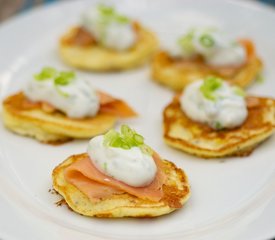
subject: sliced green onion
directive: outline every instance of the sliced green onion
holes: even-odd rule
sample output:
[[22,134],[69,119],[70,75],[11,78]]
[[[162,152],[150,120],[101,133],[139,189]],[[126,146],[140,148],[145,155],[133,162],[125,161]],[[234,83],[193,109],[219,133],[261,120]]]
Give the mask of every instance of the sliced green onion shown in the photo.
[[126,150],[131,149],[131,147],[128,143],[122,142],[121,147],[121,148]]
[[178,43],[186,53],[190,54],[194,52],[195,50],[195,48],[192,41],[193,41],[194,34],[194,30],[192,30],[190,31],[178,40]]
[[54,85],[57,92],[61,95],[65,97],[69,97],[69,94],[61,90],[59,85]]
[[70,82],[70,80],[60,76],[58,76],[58,77],[54,79],[54,83],[55,85],[59,85],[64,86],[69,84]]
[[103,145],[106,146],[110,146],[110,142],[111,144],[115,139],[119,137],[119,133],[114,130],[115,129],[113,129],[109,130],[104,136],[104,138]]
[[103,167],[106,172],[107,170],[107,164],[108,163],[104,162]]
[[73,72],[60,72],[58,78],[57,76],[54,80],[54,84],[56,89],[59,94],[65,97],[69,97],[69,94],[65,92],[60,89],[60,86],[65,86],[70,84],[75,77],[75,73]]
[[51,67],[44,67],[41,71],[40,73],[34,75],[34,77],[37,81],[52,80],[55,88],[58,93],[63,96],[68,97],[69,95],[69,94],[61,90],[60,86],[65,86],[71,83],[75,78],[76,77],[74,72],[70,71],[62,71],[60,72],[55,69]]
[[115,20],[120,23],[125,24],[125,23],[129,23],[130,19],[128,17],[121,15],[116,15]]
[[99,4],[97,7],[101,14],[106,15],[113,15],[115,11],[113,7],[107,6],[103,4]]
[[132,130],[130,127],[124,124],[124,125],[121,126],[121,133],[125,136],[127,136],[132,137],[134,132]]
[[134,137],[134,141],[135,141],[137,145],[140,145],[144,143],[144,138],[142,136],[138,134],[134,134],[133,139]]
[[64,72],[66,71],[62,71],[61,73],[60,71],[60,76],[67,79],[74,79],[76,77],[75,72],[69,71]]
[[200,42],[204,47],[209,48],[213,46],[214,46],[215,42],[212,36],[208,34],[207,35],[206,33],[202,35],[199,39]]
[[124,24],[125,23],[129,23],[130,19],[127,17],[116,12],[116,10],[112,7],[101,4],[99,6],[98,4],[98,9],[102,17],[103,25],[105,25],[112,21],[116,21],[116,22]]
[[54,80],[54,82],[56,85],[60,85],[65,86],[71,83],[71,82],[75,77],[75,73],[73,72],[60,72],[58,78],[57,76]]
[[44,67],[41,71],[40,73],[34,75],[34,77],[37,81],[41,81],[56,77],[56,76],[58,73],[59,72],[55,69],[51,67]]
[[221,130],[223,127],[221,123],[220,122],[216,122],[214,126],[215,129],[217,130]]
[[122,147],[123,143],[120,137],[116,138],[112,139],[112,140],[109,144],[113,147],[117,147],[118,148]]
[[200,91],[203,93],[204,97],[208,99],[213,101],[217,99],[216,98],[214,94],[214,92],[222,86],[222,81],[221,79],[217,77],[210,76],[206,78],[205,79],[203,83],[200,88]]
[[151,155],[153,151],[152,151],[150,147],[144,144],[144,137],[137,133],[127,125],[122,125],[120,131],[121,132],[118,132],[114,130],[113,129],[108,131],[104,136],[103,145],[107,147],[112,147],[121,148],[127,150],[132,148],[133,147],[139,147],[144,153],[149,154]]
[[144,144],[140,146],[141,151],[145,154],[152,155],[153,153],[153,152],[152,148],[145,144]]

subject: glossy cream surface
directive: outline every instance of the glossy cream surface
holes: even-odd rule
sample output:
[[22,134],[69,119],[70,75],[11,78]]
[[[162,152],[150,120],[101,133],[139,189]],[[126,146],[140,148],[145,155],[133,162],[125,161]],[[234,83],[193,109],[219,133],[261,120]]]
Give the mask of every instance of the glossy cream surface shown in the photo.
[[132,21],[128,19],[127,21],[125,16],[119,15],[123,17],[121,21],[117,14],[114,8],[112,14],[106,14],[101,10],[100,6],[96,6],[83,13],[81,21],[83,27],[87,30],[96,38],[99,43],[108,48],[109,48],[121,51],[126,50],[133,46],[136,41],[136,35],[132,26]]
[[213,96],[215,96],[215,100],[213,100],[206,98],[200,89],[203,83],[203,80],[199,80],[187,86],[184,91],[180,98],[181,108],[189,118],[195,121],[208,124],[211,128],[219,130],[219,129],[228,128],[228,129],[237,127],[243,124],[246,119],[248,114],[245,99],[244,97],[239,95],[235,87],[230,86],[228,83],[224,82],[223,81],[222,86],[213,92]]
[[170,41],[166,44],[165,49],[169,52],[171,56],[179,58],[191,59],[199,55],[203,57],[206,63],[206,64],[214,66],[238,66],[244,64],[246,60],[246,51],[242,45],[229,37],[223,32],[216,29],[198,28],[191,30],[183,35],[176,41]]
[[103,142],[104,138],[102,135],[94,138],[90,140],[87,151],[90,158],[93,163],[97,168],[101,172],[118,180],[124,183],[134,187],[143,187],[149,185],[154,179],[157,172],[157,167],[154,160],[152,156],[142,152],[139,147],[133,147],[129,149],[125,149],[113,147],[104,146]]
[[99,99],[94,88],[93,88],[89,82],[75,78],[68,84],[63,86],[61,85],[56,85],[54,82],[54,78],[51,78],[43,80],[37,80],[33,77],[27,84],[23,90],[25,95],[31,100],[35,102],[42,101],[46,102],[50,104],[59,110],[63,112],[70,118],[79,118],[92,117],[96,115],[99,109]]

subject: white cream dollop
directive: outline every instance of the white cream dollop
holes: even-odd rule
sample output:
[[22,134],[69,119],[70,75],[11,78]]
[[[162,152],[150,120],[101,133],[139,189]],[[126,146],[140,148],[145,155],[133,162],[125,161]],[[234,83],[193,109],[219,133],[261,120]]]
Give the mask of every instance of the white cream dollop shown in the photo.
[[[121,21],[117,20],[117,17],[109,16],[104,15],[101,10],[100,6],[97,6],[88,10],[83,14],[82,19],[82,26],[92,34],[96,39],[99,43],[108,48],[109,48],[121,51],[126,50],[133,46],[136,40],[136,34],[133,29],[131,20]],[[109,8],[114,10],[113,15],[117,14],[113,8]]]
[[103,144],[104,136],[100,135],[90,140],[87,151],[89,156],[91,160],[98,170],[105,174],[129,185],[135,187],[143,187],[149,185],[154,179],[157,172],[157,167],[153,158],[149,155],[142,152],[140,148],[134,147],[128,150],[119,148],[104,146]]
[[236,41],[231,39],[222,32],[216,29],[204,28],[197,28],[189,31],[181,37],[179,39],[177,42],[173,42],[173,44],[170,40],[168,45],[167,43],[166,50],[174,57],[179,57],[189,59],[195,57],[196,55],[200,55],[204,58],[205,62],[209,65],[216,66],[238,66],[246,62],[246,51],[243,46]]
[[216,98],[215,100],[211,100],[205,97],[199,88],[203,85],[203,80],[199,80],[190,84],[185,88],[183,93],[180,98],[181,108],[189,118],[195,121],[208,124],[210,127],[215,129],[228,128],[228,129],[237,127],[241,125],[246,119],[248,114],[245,99],[243,96],[238,95],[236,88],[231,86],[227,83],[223,82],[221,87],[215,90],[214,94]]
[[53,78],[40,81],[33,78],[27,84],[24,90],[24,94],[31,100],[35,102],[42,101],[46,102],[50,104],[66,114],[70,118],[78,118],[91,117],[96,115],[99,109],[99,99],[94,88],[87,81],[78,79],[73,79],[68,85],[55,87]]

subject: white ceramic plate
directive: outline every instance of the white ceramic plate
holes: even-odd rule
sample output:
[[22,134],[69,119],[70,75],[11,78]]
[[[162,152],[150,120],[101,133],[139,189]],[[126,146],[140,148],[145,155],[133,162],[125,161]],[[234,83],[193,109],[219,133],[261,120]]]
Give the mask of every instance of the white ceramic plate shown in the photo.
[[[15,135],[0,126],[0,178],[2,213],[0,219],[13,219],[8,227],[0,228],[0,238],[9,239],[17,238],[22,239],[169,239],[224,239],[237,236],[244,226],[257,218],[271,199],[275,191],[275,135],[255,150],[251,156],[242,158],[231,158],[209,161],[190,156],[170,148],[162,142],[161,117],[162,109],[172,98],[172,92],[150,81],[149,67],[119,73],[99,74],[78,72],[81,77],[91,80],[95,86],[127,100],[141,115],[138,119],[127,122],[146,137],[147,142],[163,156],[186,170],[192,187],[192,197],[182,209],[172,214],[154,219],[100,219],[83,217],[63,207],[57,207],[58,196],[48,193],[51,186],[51,173],[53,168],[71,154],[85,152],[87,141],[75,141],[59,146],[42,145],[34,140]],[[119,8],[138,18],[158,33],[161,41],[166,41],[179,31],[191,25],[218,25],[234,36],[247,36],[255,41],[260,56],[264,59],[266,81],[262,84],[254,84],[248,91],[259,95],[275,97],[275,72],[274,68],[275,54],[275,27],[275,11],[257,4],[238,1],[185,1],[179,0],[159,1],[132,1],[117,1]],[[48,65],[68,69],[59,59],[57,52],[57,41],[61,34],[78,21],[78,17],[87,6],[92,5],[95,1],[72,1],[60,3],[33,11],[7,22],[0,27],[0,71],[1,99],[20,89],[29,78],[43,66]],[[21,230],[21,234],[9,230],[13,228]],[[268,220],[275,222],[274,218]]]

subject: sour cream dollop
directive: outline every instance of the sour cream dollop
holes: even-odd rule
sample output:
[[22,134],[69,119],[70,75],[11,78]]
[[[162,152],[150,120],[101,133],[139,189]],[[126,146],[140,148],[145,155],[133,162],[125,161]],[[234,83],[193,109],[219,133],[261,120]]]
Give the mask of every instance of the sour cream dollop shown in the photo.
[[177,42],[173,42],[169,41],[165,47],[168,52],[174,57],[179,57],[187,59],[191,59],[198,55],[202,56],[208,65],[217,66],[238,66],[245,63],[247,55],[246,56],[246,51],[242,45],[235,40],[229,38],[226,34],[221,31],[217,29],[205,28],[198,28],[190,30],[180,37]]
[[104,146],[103,141],[105,136],[97,136],[90,140],[87,151],[89,156],[91,160],[98,170],[105,174],[129,185],[135,187],[143,187],[149,185],[154,179],[157,172],[157,168],[154,160],[151,155],[142,152],[139,147],[133,147],[129,149],[125,149],[114,147]]
[[[78,118],[91,117],[96,115],[99,109],[99,99],[94,88],[85,80],[81,80],[74,76],[66,82],[59,84],[57,79],[59,73],[55,70],[51,69],[56,73],[42,80],[34,77],[28,82],[24,90],[24,94],[32,101],[36,102],[41,101],[47,102],[66,114],[70,118]],[[40,72],[46,72],[52,68],[45,68]]]
[[133,29],[131,20],[127,18],[127,17],[117,13],[114,8],[103,5],[99,5],[95,7],[88,10],[83,14],[82,19],[82,26],[94,36],[99,43],[108,48],[109,48],[121,51],[126,50],[133,46],[136,40],[136,34]]
[[216,129],[221,129],[226,128],[231,129],[240,126],[246,119],[248,114],[245,99],[243,95],[244,94],[240,94],[241,90],[237,87],[231,86],[226,82],[219,80],[221,86],[216,85],[216,89],[210,92],[204,94],[201,89],[207,80],[198,80],[191,84],[186,87],[180,99],[181,107],[185,114],[191,119],[195,121],[208,124],[211,128]]

